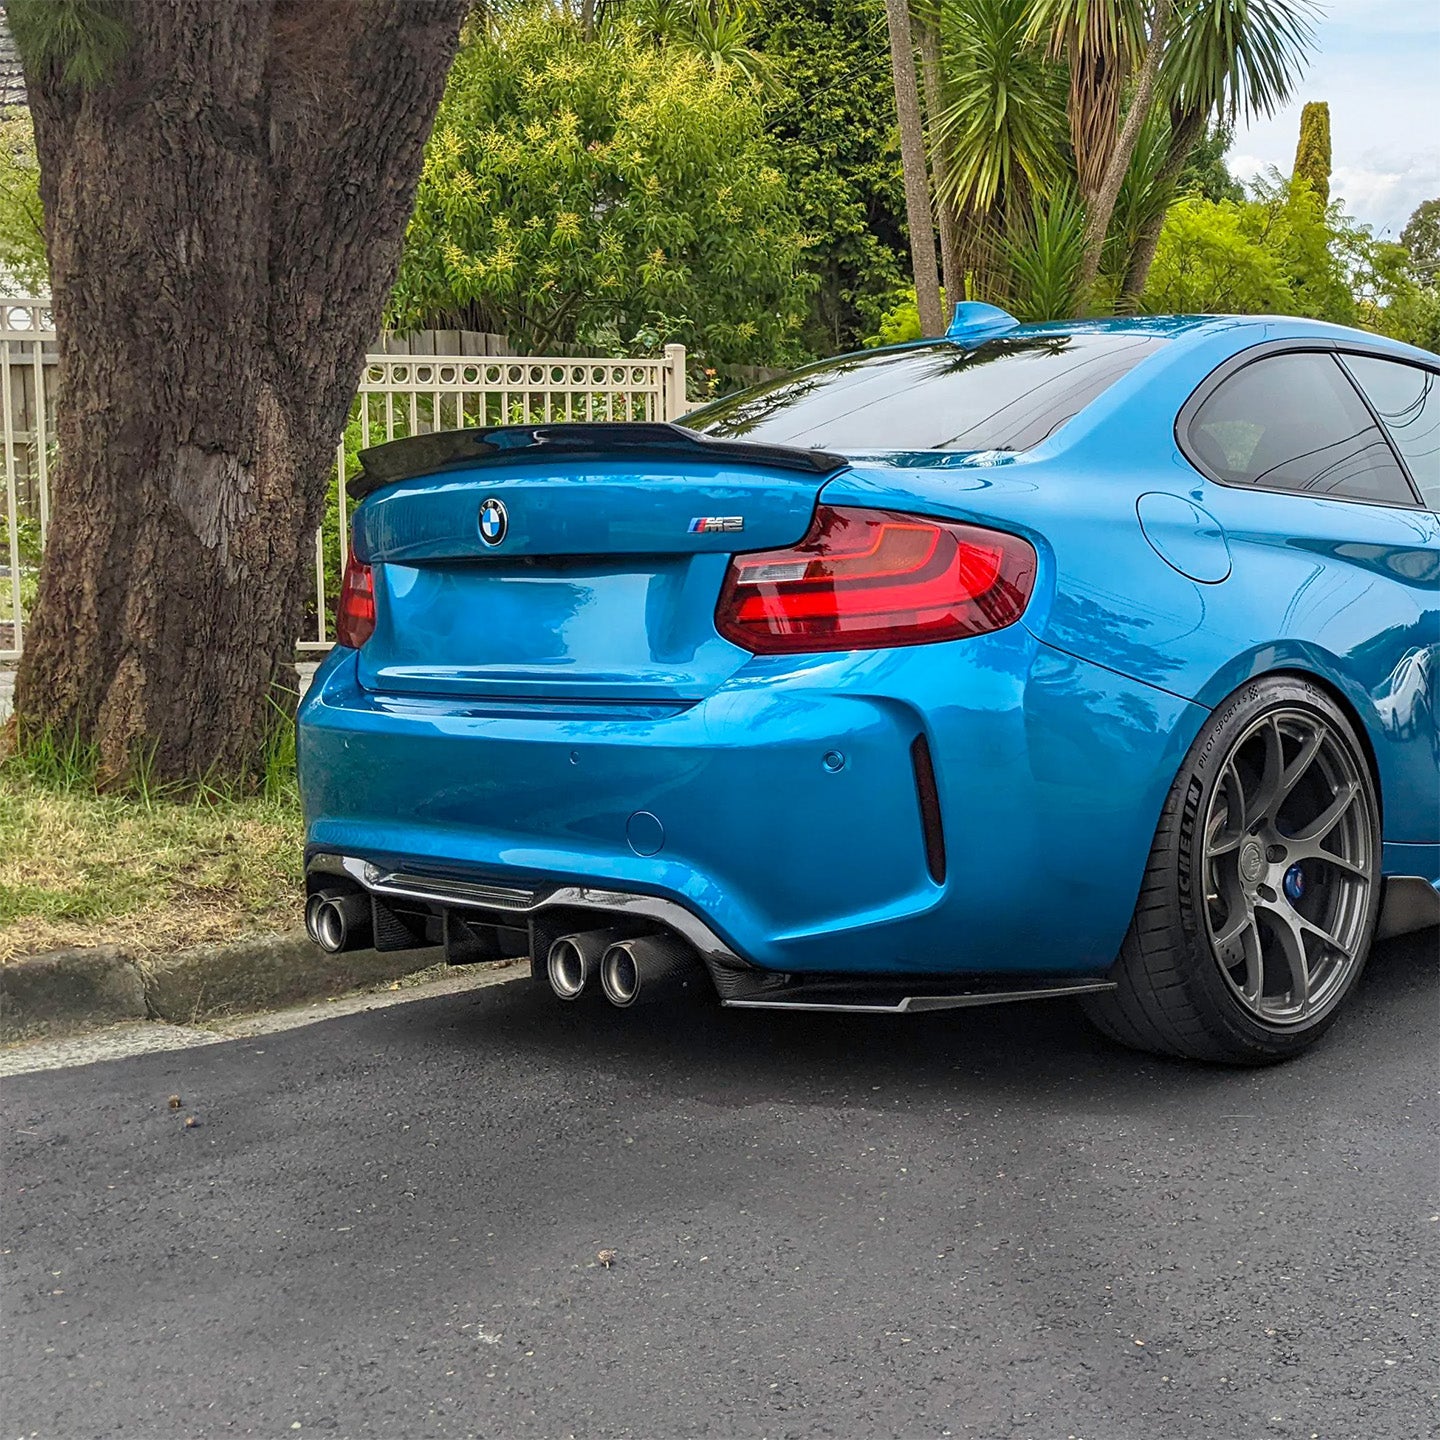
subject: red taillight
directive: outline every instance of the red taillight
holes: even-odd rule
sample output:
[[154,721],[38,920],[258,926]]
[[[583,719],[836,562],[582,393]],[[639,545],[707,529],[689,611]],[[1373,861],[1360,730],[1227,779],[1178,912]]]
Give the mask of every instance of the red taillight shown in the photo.
[[369,639],[375,628],[376,614],[372,567],[358,560],[352,550],[348,558],[337,610],[335,631],[337,644],[358,649]]
[[757,654],[878,648],[951,640],[995,630],[1018,620],[1033,589],[1037,559],[1032,546],[1017,536],[959,523],[906,514],[820,507],[806,537],[792,549],[737,555],[731,564],[717,608],[716,629],[734,643]]

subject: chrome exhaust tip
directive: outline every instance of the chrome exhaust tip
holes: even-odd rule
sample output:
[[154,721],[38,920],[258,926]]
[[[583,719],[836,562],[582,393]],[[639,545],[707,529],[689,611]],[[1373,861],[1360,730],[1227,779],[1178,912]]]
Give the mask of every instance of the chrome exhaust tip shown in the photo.
[[553,992],[560,1000],[571,1001],[578,999],[586,990],[593,976],[600,967],[603,957],[620,932],[608,930],[576,933],[560,937],[549,948],[546,961],[546,974]]
[[372,932],[372,907],[369,895],[356,893],[316,892],[307,901],[305,919],[307,932],[312,940],[328,954],[362,948],[370,943]]
[[695,954],[686,943],[673,935],[655,934],[616,942],[605,951],[600,968],[601,985],[607,999],[618,1008],[627,1008],[643,999],[647,1001],[685,987],[699,973]]

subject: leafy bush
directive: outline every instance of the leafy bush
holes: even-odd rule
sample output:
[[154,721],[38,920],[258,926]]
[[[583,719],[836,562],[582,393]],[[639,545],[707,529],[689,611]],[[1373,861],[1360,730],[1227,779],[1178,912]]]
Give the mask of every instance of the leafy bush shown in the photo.
[[39,168],[34,146],[33,128],[27,111],[12,108],[0,118],[0,266],[27,295],[48,291],[48,268],[43,225],[43,210],[39,193]]
[[1083,207],[1073,192],[1061,190],[1049,201],[1034,200],[1028,226],[1019,237],[1005,240],[1002,248],[1012,274],[1014,290],[1009,309],[1022,321],[1041,321],[1074,315],[1079,301],[1079,275],[1084,253],[1085,217]]
[[1274,173],[1257,183],[1250,200],[1212,202],[1197,198],[1184,199],[1169,210],[1142,304],[1151,312],[1288,313],[1346,324],[1358,323],[1357,274],[1372,244],[1368,231],[1348,219],[1337,204],[1326,211],[1308,183],[1292,184]]
[[763,49],[774,63],[774,81],[765,94],[765,121],[800,227],[810,238],[803,262],[817,279],[804,332],[804,347],[814,353],[831,354],[853,349],[875,328],[908,274],[909,262],[904,236],[904,199],[895,120],[893,88],[882,0],[763,0]]
[[505,332],[520,353],[552,354],[557,346],[627,343],[648,327],[652,344],[680,341],[710,362],[777,364],[801,358],[808,280],[801,263],[807,243],[764,128],[758,92],[734,66],[711,66],[692,50],[649,42],[634,24],[616,20],[587,42],[578,23],[554,12],[531,10],[472,31],[455,62],[427,154],[388,321],[397,329],[453,326]]

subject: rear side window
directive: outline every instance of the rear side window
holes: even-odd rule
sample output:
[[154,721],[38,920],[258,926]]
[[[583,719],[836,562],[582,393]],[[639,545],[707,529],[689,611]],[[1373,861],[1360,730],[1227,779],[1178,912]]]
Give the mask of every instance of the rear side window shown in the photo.
[[708,435],[847,452],[871,450],[1026,450],[1040,443],[1167,340],[1155,336],[1125,332],[1083,331],[1078,333],[995,338],[965,350],[946,342],[827,361],[717,403],[686,417],[685,424]]
[[1205,469],[1223,482],[1274,490],[1293,490],[1310,494],[1413,506],[1416,500],[1386,438],[1335,357],[1320,351],[1276,354],[1248,364],[1225,379],[1196,411],[1186,432],[1190,448]]
[[1440,511],[1440,375],[1421,366],[1369,356],[1346,355],[1344,361],[1384,423],[1411,472],[1411,476],[1429,508]]

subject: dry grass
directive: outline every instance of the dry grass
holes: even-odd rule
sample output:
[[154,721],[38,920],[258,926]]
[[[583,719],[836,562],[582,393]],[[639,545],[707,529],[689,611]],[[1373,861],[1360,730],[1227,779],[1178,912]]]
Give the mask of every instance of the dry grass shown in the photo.
[[272,798],[173,800],[97,794],[92,786],[59,784],[9,765],[0,766],[0,963],[64,946],[116,943],[150,954],[256,932],[292,928],[301,922],[302,823],[293,789],[283,789]]

